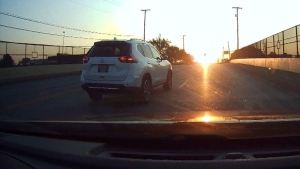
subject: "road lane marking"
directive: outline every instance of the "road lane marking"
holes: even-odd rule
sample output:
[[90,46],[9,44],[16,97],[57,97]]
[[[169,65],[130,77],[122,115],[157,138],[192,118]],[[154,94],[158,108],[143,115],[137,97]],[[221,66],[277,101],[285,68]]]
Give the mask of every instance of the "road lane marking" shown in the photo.
[[189,81],[189,80],[190,79],[186,80],[183,84],[178,87],[181,88],[186,85]]
[[51,99],[58,97],[67,95],[73,93],[75,93],[83,90],[81,88],[77,88],[75,89],[71,89],[66,91],[60,92],[45,96],[33,99],[27,101],[23,101],[18,103],[6,106],[0,109],[0,113],[6,113],[4,112],[8,111],[18,108],[22,107],[39,102]]

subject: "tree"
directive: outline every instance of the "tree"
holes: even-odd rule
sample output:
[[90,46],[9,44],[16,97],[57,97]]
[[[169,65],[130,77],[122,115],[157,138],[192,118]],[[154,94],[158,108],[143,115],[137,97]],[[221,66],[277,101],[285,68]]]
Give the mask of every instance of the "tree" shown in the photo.
[[19,63],[19,65],[29,65],[30,63],[30,58],[23,58]]
[[234,59],[251,58],[261,58],[265,57],[260,50],[261,49],[258,49],[252,46],[247,46],[245,47],[235,51],[232,55],[231,53],[231,58],[230,58],[231,60]]
[[0,61],[0,67],[2,68],[9,67],[13,67],[15,64],[14,60],[12,58],[9,54],[5,54],[4,56],[3,54],[3,57]]
[[187,64],[192,64],[194,61],[194,57],[192,55],[188,54],[186,54],[183,59],[183,62]]
[[160,53],[161,54],[167,53],[166,52],[169,47],[170,47],[170,43],[172,43],[168,40],[163,38],[163,39],[160,37],[159,37],[155,39],[154,38],[148,42],[150,43],[154,46],[156,47],[156,48]]
[[168,54],[168,60],[172,63],[176,62],[180,57],[179,56],[179,48],[175,46],[170,46],[166,51],[167,56]]
[[169,45],[172,43],[168,40],[163,38],[158,37],[158,38],[150,40],[149,43],[150,43],[157,48],[158,51],[162,54],[167,54],[168,56],[168,60],[172,63],[184,63],[189,64],[193,62],[194,58],[194,57],[187,53],[183,49],[179,49],[177,46]]

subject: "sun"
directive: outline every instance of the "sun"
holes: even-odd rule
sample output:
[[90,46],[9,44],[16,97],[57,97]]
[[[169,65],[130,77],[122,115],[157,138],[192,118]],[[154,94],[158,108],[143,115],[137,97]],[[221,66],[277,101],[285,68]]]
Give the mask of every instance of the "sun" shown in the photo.
[[216,63],[217,61],[217,57],[202,56],[199,56],[194,58],[194,62],[201,63]]

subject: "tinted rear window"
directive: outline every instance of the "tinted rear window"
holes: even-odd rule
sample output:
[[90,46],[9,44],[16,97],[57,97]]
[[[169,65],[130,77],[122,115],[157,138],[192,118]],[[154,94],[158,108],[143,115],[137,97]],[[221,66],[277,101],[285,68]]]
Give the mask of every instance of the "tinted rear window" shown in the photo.
[[125,42],[98,42],[94,44],[93,48],[89,51],[88,56],[91,57],[111,57],[128,56],[130,53],[130,44],[129,44]]

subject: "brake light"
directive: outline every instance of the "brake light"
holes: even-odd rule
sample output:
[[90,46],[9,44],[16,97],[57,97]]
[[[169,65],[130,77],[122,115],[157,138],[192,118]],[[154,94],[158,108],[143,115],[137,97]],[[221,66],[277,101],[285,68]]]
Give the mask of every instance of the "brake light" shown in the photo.
[[89,57],[86,55],[84,55],[83,59],[83,63],[87,63],[89,61]]
[[119,59],[120,62],[125,63],[137,63],[138,61],[138,59],[132,56],[120,56]]

